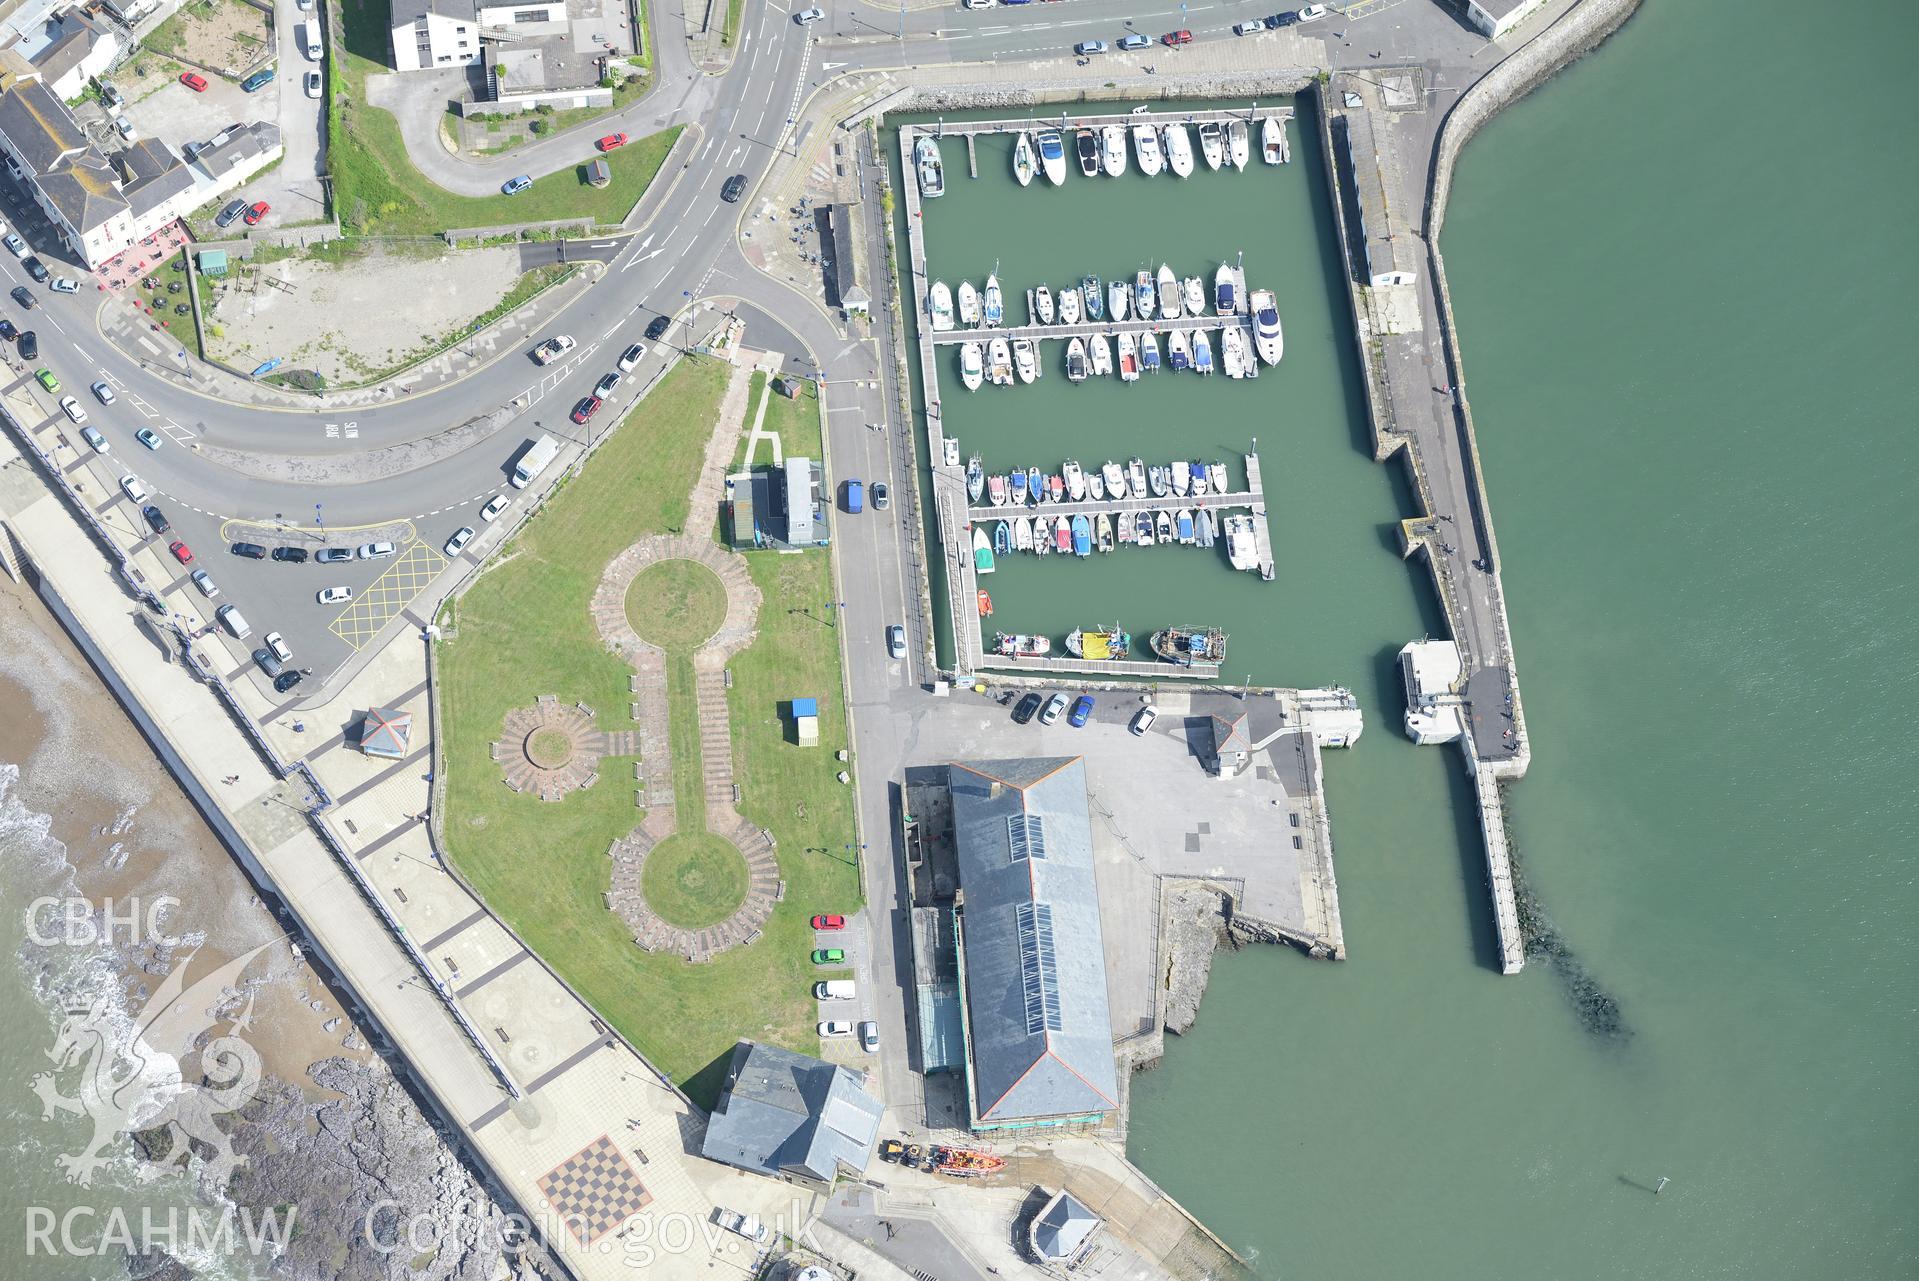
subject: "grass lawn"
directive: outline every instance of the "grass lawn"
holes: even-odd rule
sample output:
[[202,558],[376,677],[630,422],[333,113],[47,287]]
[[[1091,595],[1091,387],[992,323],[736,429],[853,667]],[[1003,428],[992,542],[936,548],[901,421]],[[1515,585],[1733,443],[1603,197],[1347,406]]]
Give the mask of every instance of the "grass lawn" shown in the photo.
[[396,118],[388,112],[365,104],[365,81],[369,75],[389,72],[389,0],[348,0],[343,7],[343,36],[331,69],[333,96],[329,113],[329,163],[333,179],[334,209],[343,226],[362,233],[431,235],[449,229],[588,217],[602,224],[618,224],[648,187],[680,131],[678,126],[633,141],[606,157],[613,176],[609,187],[596,189],[584,180],[588,164],[598,157],[590,140],[582,139],[579,163],[540,179],[520,195],[458,196],[430,182],[409,160]]
[[[810,914],[857,907],[858,878],[845,845],[852,839],[851,792],[835,780],[834,750],[846,744],[835,631],[786,609],[796,605],[823,619],[833,594],[825,553],[750,558],[751,571],[765,596],[758,640],[734,658],[733,729],[743,814],[774,832],[787,893],[758,942],[700,966],[641,951],[602,901],[609,877],[606,847],[638,822],[629,768],[611,762],[595,786],[553,805],[507,791],[487,750],[507,710],[547,693],[596,706],[610,727],[628,703],[628,667],[602,647],[587,610],[602,569],[612,556],[644,533],[708,527],[707,514],[688,514],[688,497],[729,373],[718,363],[689,357],[650,394],[632,417],[515,541],[513,557],[483,575],[456,606],[457,634],[439,649],[447,776],[445,828],[451,857],[488,902],[609,1021],[708,1107],[715,1099],[732,1044],[744,1035],[816,1052],[808,982],[830,974],[810,965]],[[808,694],[821,699],[821,745],[804,749],[788,744],[782,702]],[[691,707],[690,665],[674,676],[673,707]],[[715,875],[710,867],[688,881],[703,892]]]
[[628,621],[642,639],[674,654],[690,655],[725,622],[726,590],[712,570],[693,561],[671,560],[652,565],[636,576],[628,591],[626,606]]
[[[777,393],[768,396],[765,417],[761,424],[762,431],[779,437],[784,455],[819,459],[822,455],[822,433],[817,385],[810,381],[800,381],[801,395],[791,400]],[[749,392],[747,424],[750,429],[768,380],[764,373],[754,373]],[[771,466],[771,451],[762,443],[755,461],[756,466]],[[736,458],[736,466],[744,465],[744,442]]]

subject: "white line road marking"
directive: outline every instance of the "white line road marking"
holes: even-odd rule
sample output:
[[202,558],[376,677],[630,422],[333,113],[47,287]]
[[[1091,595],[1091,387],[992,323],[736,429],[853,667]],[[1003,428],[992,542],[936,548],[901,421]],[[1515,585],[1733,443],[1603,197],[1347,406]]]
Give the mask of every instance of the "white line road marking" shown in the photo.
[[723,167],[730,167],[743,151],[743,144],[734,147],[723,163]]
[[84,349],[75,344],[74,350],[81,356],[83,360],[89,363],[94,363],[94,358]]

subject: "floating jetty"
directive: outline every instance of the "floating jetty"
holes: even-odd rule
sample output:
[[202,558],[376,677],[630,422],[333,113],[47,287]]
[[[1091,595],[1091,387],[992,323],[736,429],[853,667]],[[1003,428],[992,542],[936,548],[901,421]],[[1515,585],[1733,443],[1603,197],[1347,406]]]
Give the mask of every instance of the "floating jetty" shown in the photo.
[[[1244,123],[1254,134],[1269,116],[1280,121],[1282,128],[1296,117],[1292,107],[1276,107],[1228,110],[1160,111],[1113,114],[1077,114],[1067,111],[1043,117],[1030,116],[978,121],[941,122],[903,126],[899,134],[910,157],[911,142],[919,136],[971,139],[982,134],[1014,134],[1022,131],[1092,129],[1118,126],[1129,130],[1139,124],[1196,126],[1210,122],[1225,125],[1235,121]],[[1072,175],[1075,167],[1068,165],[1068,174]]]
[[997,337],[1010,341],[1021,338],[1036,341],[1066,341],[1072,338],[1104,335],[1152,333],[1158,334],[1173,330],[1218,332],[1231,326],[1251,330],[1250,320],[1243,312],[1227,316],[1209,315],[1168,320],[1164,319],[1084,322],[1076,324],[1031,325],[1012,328],[955,329],[928,334],[932,346],[941,346],[970,341],[989,342]]

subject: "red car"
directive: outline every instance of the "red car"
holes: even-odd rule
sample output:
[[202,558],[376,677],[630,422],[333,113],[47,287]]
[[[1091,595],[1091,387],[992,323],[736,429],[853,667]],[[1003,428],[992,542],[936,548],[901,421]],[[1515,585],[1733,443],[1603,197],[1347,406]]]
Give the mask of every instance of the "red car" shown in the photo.
[[603,402],[599,396],[595,395],[582,399],[576,406],[571,415],[571,420],[576,424],[585,424],[598,410]]
[[1193,36],[1190,30],[1183,29],[1166,33],[1161,39],[1164,46],[1173,47],[1193,42]]
[[247,210],[244,216],[245,225],[251,226],[256,225],[268,214],[270,207],[267,202],[263,201],[254,204]]
[[628,135],[622,132],[613,134],[600,138],[596,144],[599,151],[607,152],[627,144],[629,140]]
[[169,544],[169,550],[178,562],[183,565],[193,563],[194,557],[190,549],[183,541],[175,540]]
[[188,71],[181,74],[179,78],[181,83],[196,92],[204,92],[208,86],[208,81],[200,75],[194,72]]
[[822,914],[812,917],[812,928],[821,931],[834,931],[843,929],[846,921],[842,915],[832,914]]

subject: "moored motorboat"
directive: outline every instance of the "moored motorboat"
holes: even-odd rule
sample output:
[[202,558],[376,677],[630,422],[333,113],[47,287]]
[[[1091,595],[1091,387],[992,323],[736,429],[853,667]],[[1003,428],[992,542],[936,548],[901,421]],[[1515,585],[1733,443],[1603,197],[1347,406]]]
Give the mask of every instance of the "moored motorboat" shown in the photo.
[[1216,493],[1223,494],[1228,492],[1229,478],[1226,466],[1223,462],[1215,461],[1207,465],[1207,474],[1211,488]]
[[1094,529],[1096,549],[1102,554],[1111,552],[1114,548],[1115,542],[1112,520],[1109,514],[1103,512],[1098,514],[1094,522]]
[[[1007,504],[1009,495],[1007,478],[996,474],[986,481],[986,490],[990,503],[994,506],[1002,506]],[[979,495],[973,494],[975,502]]]
[[1098,139],[1091,129],[1081,128],[1076,135],[1076,151],[1080,167],[1084,176],[1090,177],[1097,176],[1100,170]]
[[1127,490],[1127,482],[1124,468],[1116,461],[1109,460],[1101,466],[1101,475],[1108,493],[1116,499],[1123,497]]
[[1269,116],[1263,119],[1261,127],[1262,157],[1266,164],[1273,165],[1284,163],[1286,147],[1283,126],[1278,118]]
[[1067,286],[1061,292],[1058,299],[1060,323],[1067,326],[1078,325],[1082,317],[1082,297],[1080,289],[1075,286]]
[[987,377],[996,386],[1012,385],[1014,378],[1010,349],[1005,337],[996,337],[991,340],[988,351]]
[[1160,543],[1171,543],[1175,541],[1174,527],[1171,515],[1166,509],[1160,509],[1153,512],[1154,529],[1156,540]]
[[1161,366],[1161,355],[1156,335],[1148,331],[1143,331],[1138,336],[1142,372],[1150,374],[1158,372]]
[[1174,175],[1182,179],[1190,176],[1194,169],[1194,158],[1190,136],[1184,124],[1174,123],[1163,126],[1162,142],[1169,168]]
[[1004,657],[1041,657],[1050,653],[1051,639],[1043,635],[995,633],[995,652]]
[[1101,146],[1100,151],[1103,170],[1107,176],[1116,178],[1124,174],[1127,166],[1125,129],[1118,125],[1108,125],[1100,130]]
[[1086,491],[1083,470],[1077,460],[1066,460],[1062,465],[1061,475],[1067,492],[1073,502],[1085,501]]
[[1092,554],[1092,527],[1089,518],[1083,514],[1072,516],[1071,527],[1073,552],[1077,556],[1086,557]]
[[1196,535],[1191,509],[1181,508],[1174,515],[1175,538],[1182,545],[1193,545]]
[[1168,336],[1169,356],[1171,367],[1175,372],[1191,368],[1192,358],[1190,342],[1187,332],[1181,329],[1173,329]]
[[1205,465],[1197,460],[1189,463],[1190,491],[1196,497],[1203,496],[1210,490]]
[[1148,177],[1157,176],[1165,166],[1157,129],[1152,124],[1142,123],[1134,125],[1131,132],[1135,151],[1141,172]]
[[1020,337],[1012,342],[1012,350],[1015,372],[1020,382],[1030,384],[1038,377],[1038,368],[1034,341]]
[[1089,340],[1089,361],[1092,374],[1098,377],[1109,376],[1113,371],[1113,363],[1110,345],[1107,336],[1103,334],[1095,334]]
[[1016,551],[1025,552],[1032,552],[1033,546],[1032,519],[1021,515],[1013,520],[1014,532],[1014,546]]
[[1151,493],[1155,497],[1165,497],[1169,490],[1169,476],[1168,469],[1160,465],[1151,465],[1148,470],[1148,480]]
[[935,281],[929,291],[929,310],[933,329],[937,332],[945,332],[954,329],[954,315],[951,291],[943,281]]
[[1231,162],[1236,169],[1243,171],[1250,157],[1249,133],[1246,121],[1235,119],[1228,124],[1228,153]]
[[1209,337],[1205,331],[1197,329],[1193,332],[1193,361],[1195,371],[1203,375],[1211,375],[1215,369]]
[[1047,492],[1050,501],[1056,503],[1064,501],[1065,495],[1065,487],[1062,475],[1056,473],[1046,478]]
[[1152,634],[1151,645],[1154,652],[1167,661],[1187,666],[1197,663],[1217,665],[1224,659],[1226,635],[1217,628],[1167,628]]
[[1223,317],[1234,314],[1237,306],[1236,283],[1235,272],[1230,264],[1222,263],[1216,271],[1214,286],[1214,304],[1216,314]]
[[993,614],[994,610],[990,596],[983,588],[976,592],[977,608],[981,617],[989,617]]
[[1067,553],[1072,550],[1071,529],[1069,518],[1063,514],[1056,518],[1053,529],[1055,550],[1060,553]]
[[1106,490],[1102,473],[1097,470],[1088,469],[1084,474],[1087,492],[1089,499],[1096,502],[1103,500],[1106,496]]
[[975,572],[982,575],[995,572],[995,565],[990,536],[983,527],[975,526],[973,540]]
[[1190,493],[1191,483],[1190,466],[1186,460],[1176,460],[1170,465],[1171,487],[1172,493],[1177,496],[1185,496]]
[[1232,378],[1243,378],[1255,373],[1243,328],[1236,324],[1227,327],[1221,332],[1222,364],[1227,375]]
[[1023,506],[1028,500],[1026,477],[1025,473],[1015,469],[1007,479],[1006,490],[1008,501],[1014,506]]
[[1118,373],[1123,382],[1136,382],[1140,375],[1137,346],[1134,336],[1129,332],[1122,332],[1117,335],[1116,341],[1118,357]]
[[1184,278],[1182,285],[1185,308],[1190,317],[1202,317],[1206,311],[1206,296],[1203,282],[1199,276],[1191,276]]
[[1000,521],[995,523],[993,534],[993,548],[996,557],[1004,557],[1012,551],[1012,533],[1009,521]]
[[1127,467],[1128,488],[1131,495],[1136,498],[1146,497],[1147,491],[1147,473],[1142,459],[1136,456],[1129,460]]
[[1202,157],[1210,170],[1218,171],[1225,162],[1225,137],[1219,124],[1213,120],[1199,125],[1199,138]]
[[922,198],[931,199],[941,196],[944,190],[943,165],[938,141],[930,136],[923,135],[915,142],[914,153],[917,176]]
[[1157,298],[1151,273],[1144,269],[1136,273],[1133,289],[1133,311],[1135,316],[1143,321],[1153,319],[1157,309]]
[[1002,327],[1004,323],[1004,310],[1002,293],[996,272],[987,278],[983,300],[983,315],[985,327],[995,329]]
[[970,281],[963,281],[956,292],[958,320],[960,324],[970,328],[975,328],[979,326],[981,318],[979,295]]
[[1153,531],[1152,513],[1148,512],[1139,512],[1135,518],[1135,541],[1139,546],[1148,547],[1153,546],[1156,541]]
[[[966,482],[969,498],[976,504],[985,488],[986,481],[981,458],[976,454],[969,459],[966,474]],[[1000,501],[1004,501],[1003,495]]]
[[1066,177],[1066,165],[1063,142],[1059,130],[1048,129],[1039,132],[1037,136],[1037,147],[1041,170],[1049,181],[1056,186],[1063,185]]
[[1260,359],[1269,365],[1278,364],[1283,355],[1283,334],[1274,292],[1269,289],[1252,292],[1250,299],[1253,322],[1253,338],[1255,349]]
[[960,372],[963,385],[970,391],[978,389],[983,382],[984,372],[983,351],[980,343],[976,341],[968,341],[961,345],[960,356]]
[[1025,187],[1029,185],[1037,170],[1037,163],[1031,138],[1027,132],[1021,130],[1016,137],[1013,152],[1013,165],[1015,177],[1021,187]]
[[1168,264],[1162,263],[1157,273],[1156,279],[1158,310],[1162,317],[1169,320],[1178,318],[1181,310],[1181,298],[1178,281]]
[[1115,278],[1107,287],[1107,308],[1110,318],[1115,322],[1122,322],[1129,318],[1132,291],[1130,285],[1122,279]]
[[1118,543],[1122,545],[1135,542],[1133,516],[1131,512],[1121,512],[1116,522],[1116,538]]
[[1055,319],[1055,304],[1052,292],[1047,285],[1041,284],[1034,291],[1035,310],[1040,324],[1051,325]]
[[1088,321],[1097,322],[1103,319],[1105,302],[1100,278],[1095,275],[1090,275],[1083,278],[1080,288],[1084,306],[1084,315]]
[[1243,512],[1227,515],[1222,522],[1228,560],[1234,569],[1245,571],[1258,571],[1258,558],[1255,518],[1252,514]]
[[1197,545],[1203,548],[1211,548],[1216,540],[1216,524],[1213,512],[1208,508],[1200,507],[1195,514],[1196,534]]
[[1027,494],[1029,503],[1036,504],[1041,500],[1043,491],[1043,479],[1038,467],[1029,467],[1026,474],[1027,482]]
[[1084,381],[1088,375],[1084,340],[1080,337],[1074,337],[1068,342],[1066,350],[1066,375],[1070,381],[1076,383]]

